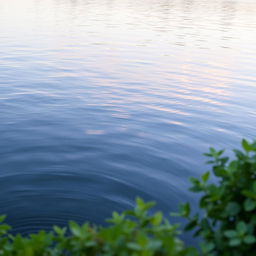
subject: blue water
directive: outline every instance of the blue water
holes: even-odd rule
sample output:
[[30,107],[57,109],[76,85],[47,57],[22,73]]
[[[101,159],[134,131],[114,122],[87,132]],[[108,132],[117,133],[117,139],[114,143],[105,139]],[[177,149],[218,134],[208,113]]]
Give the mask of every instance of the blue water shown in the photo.
[[186,201],[196,202],[196,197],[187,191],[189,176],[197,176],[209,169],[202,154],[211,146],[218,148],[227,148],[227,153],[237,146],[242,138],[256,139],[256,2],[252,0],[147,0],[141,1],[119,0],[72,0],[0,0],[0,212],[8,215],[7,222],[14,226],[14,231],[24,233],[50,227],[54,224],[64,224],[71,219],[81,222],[85,220],[100,223],[114,210],[122,210],[133,206],[135,195],[158,202],[158,208],[167,213],[176,209],[179,202]]

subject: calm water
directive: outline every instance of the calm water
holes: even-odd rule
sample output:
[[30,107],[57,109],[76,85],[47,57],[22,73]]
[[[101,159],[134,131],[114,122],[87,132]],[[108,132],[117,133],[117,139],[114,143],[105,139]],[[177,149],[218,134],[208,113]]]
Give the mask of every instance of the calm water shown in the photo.
[[54,224],[64,224],[68,219],[87,220],[100,223],[114,210],[121,210],[132,206],[135,195],[158,201],[158,207],[167,213],[175,209],[178,203],[185,200],[196,200],[188,191],[188,177],[198,175],[209,168],[204,163],[206,159],[201,155],[211,146],[230,149],[237,146],[242,137],[256,139],[256,2],[252,0],[145,0],[141,1],[121,0],[0,0],[0,212],[8,215],[8,222],[13,225],[16,231],[24,233],[41,228],[47,228]]

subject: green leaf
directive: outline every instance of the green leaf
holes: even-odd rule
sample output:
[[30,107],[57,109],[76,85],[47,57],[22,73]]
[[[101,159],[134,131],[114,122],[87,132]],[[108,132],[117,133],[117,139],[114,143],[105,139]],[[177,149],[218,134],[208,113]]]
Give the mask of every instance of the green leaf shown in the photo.
[[144,202],[144,200],[142,198],[138,197],[136,199],[136,205],[138,210],[140,211],[144,211],[148,210],[154,206],[155,204],[155,202],[146,202],[148,203]]
[[188,217],[190,213],[190,204],[188,203],[184,203],[186,204],[180,204],[179,209],[180,216],[184,217]]
[[242,141],[242,145],[243,149],[247,152],[251,152],[249,151],[253,150],[253,148],[244,138]]
[[254,210],[256,206],[256,202],[249,198],[245,200],[244,204],[244,208],[246,211],[250,211]]
[[208,253],[214,249],[215,248],[215,244],[212,242],[205,242],[201,244],[201,247],[204,253]]
[[132,250],[136,251],[140,251],[141,250],[141,246],[133,242],[129,242],[128,244],[127,242],[127,247]]
[[136,204],[140,209],[144,209],[145,205],[145,203],[142,198],[138,197],[136,199]]
[[235,149],[233,150],[235,154],[238,159],[239,160],[244,159],[245,156],[244,153],[239,150]]
[[237,236],[237,232],[234,230],[228,230],[224,232],[224,235],[228,238],[233,238]]
[[[136,216],[136,212],[135,214],[134,210],[127,210],[125,211],[124,212],[125,216],[126,215],[135,217]],[[112,222],[112,218],[111,220],[108,220],[108,222]]]
[[247,229],[247,226],[245,222],[242,221],[238,222],[237,226],[236,227],[236,228],[240,234],[242,234],[246,233]]
[[0,223],[4,221],[6,219],[6,215],[1,215],[0,218]]
[[70,230],[73,235],[77,236],[81,236],[81,229],[78,224],[73,221],[70,221],[69,224]]
[[11,228],[9,225],[5,224],[1,224],[0,227],[0,235],[5,235]]
[[256,193],[254,191],[246,190],[242,190],[242,192],[241,193],[247,197],[252,199],[256,200]]
[[111,219],[107,219],[107,223],[108,222],[116,224],[121,224],[124,219],[125,215],[126,214],[119,214],[119,213],[115,211],[112,213],[112,217]]
[[56,233],[57,234],[61,236],[65,236],[64,235],[66,231],[66,228],[64,227],[65,228],[61,228],[57,226],[53,226],[53,229]]
[[93,247],[97,245],[96,241],[90,240],[92,241],[88,241],[85,243],[86,247]]
[[237,215],[240,211],[241,208],[239,204],[235,202],[229,202],[226,207],[225,209],[225,213],[229,216],[233,216]]
[[193,185],[190,189],[190,191],[197,192],[202,191],[202,189],[201,182],[197,179],[193,177],[190,177],[189,180]]
[[186,231],[192,230],[195,226],[196,227],[198,223],[198,220],[195,218],[191,220],[184,228],[185,232]]
[[216,150],[212,147],[209,148],[210,154],[212,157],[216,157],[218,155]]
[[254,244],[256,242],[256,238],[255,237],[251,235],[248,235],[244,237],[244,242],[247,244]]
[[155,226],[156,226],[160,225],[163,219],[163,214],[161,212],[157,212],[153,217],[151,221],[151,224]]
[[219,155],[217,156],[221,156],[224,152],[226,150],[221,150],[220,151],[219,150],[217,154]]
[[213,168],[213,173],[214,171],[215,176],[219,177],[223,177],[226,176],[227,171],[226,170],[223,166],[217,166]]
[[201,178],[204,183],[208,181],[210,173],[209,171],[205,173],[201,176]]
[[231,239],[229,242],[229,244],[231,247],[235,247],[240,245],[241,244],[241,240],[238,238],[233,238],[235,239]]
[[238,165],[237,161],[234,161],[230,162],[230,163],[227,169],[227,172],[231,174],[235,173],[237,171]]
[[160,240],[154,240],[150,241],[147,247],[150,251],[155,251],[161,248],[162,247],[162,243],[164,243]]

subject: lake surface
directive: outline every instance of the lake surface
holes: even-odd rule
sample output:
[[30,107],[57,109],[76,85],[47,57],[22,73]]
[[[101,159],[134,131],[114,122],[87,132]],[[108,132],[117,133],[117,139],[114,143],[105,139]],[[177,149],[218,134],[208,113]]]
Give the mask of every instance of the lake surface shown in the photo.
[[237,146],[243,137],[256,139],[256,2],[252,0],[145,0],[141,1],[123,0],[0,0],[0,199],[0,212],[8,215],[8,222],[14,226],[14,231],[24,233],[50,227],[54,224],[65,224],[70,218],[80,222],[85,220],[100,223],[114,210],[122,210],[133,206],[135,195],[158,202],[158,208],[167,213],[174,210],[179,202],[197,200],[188,191],[188,177],[197,176],[210,168],[205,165],[206,159],[201,155],[211,146],[227,149],[229,155],[231,149]]

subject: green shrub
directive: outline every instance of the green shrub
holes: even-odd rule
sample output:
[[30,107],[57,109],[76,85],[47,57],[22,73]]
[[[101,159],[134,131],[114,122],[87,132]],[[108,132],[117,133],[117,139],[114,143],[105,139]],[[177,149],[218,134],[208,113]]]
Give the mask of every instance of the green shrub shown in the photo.
[[178,237],[180,233],[177,225],[170,224],[168,220],[159,212],[152,213],[151,208],[155,204],[151,202],[147,203],[137,197],[135,209],[120,214],[114,212],[107,227],[98,226],[87,223],[79,225],[74,222],[70,222],[68,227],[63,228],[55,226],[51,232],[40,231],[36,234],[32,234],[27,237],[19,235],[13,235],[9,234],[10,226],[3,224],[4,216],[0,216],[0,256],[196,256],[200,255],[215,256],[256,256],[256,142],[250,144],[246,140],[242,140],[243,151],[235,150],[235,159],[231,161],[228,157],[223,157],[223,150],[217,151],[212,148],[206,155],[211,158],[212,170],[215,179],[210,182],[210,172],[204,173],[200,179],[191,178],[192,186],[191,191],[200,192],[201,196],[199,203],[200,213],[192,214],[188,203],[181,205],[178,215],[189,219],[184,231],[195,230],[195,236],[199,236],[201,242],[200,253],[195,249],[186,247]]
[[204,154],[212,159],[208,162],[212,165],[213,174],[217,177],[217,182],[209,182],[210,172],[203,173],[200,180],[191,177],[192,186],[190,190],[194,192],[201,192],[202,194],[199,203],[199,207],[203,210],[198,214],[192,215],[190,212],[190,204],[183,204],[180,209],[180,215],[190,219],[184,230],[195,230],[195,236],[199,236],[202,240],[201,247],[202,251],[202,255],[215,256],[219,255],[224,256],[247,256],[256,255],[256,142],[250,144],[246,140],[242,140],[242,145],[243,151],[238,150],[234,150],[235,155],[235,159],[231,161],[228,157],[223,156],[223,150],[220,151],[210,148],[210,153]]
[[[74,222],[69,222],[69,229],[55,226],[52,232],[47,233],[43,231],[36,234],[32,234],[28,237],[16,236],[8,235],[9,226],[2,224],[0,227],[0,255],[9,256],[58,256],[62,255],[79,256],[91,256],[95,255],[114,256],[160,256],[164,255],[177,256],[189,256],[196,255],[195,250],[185,247],[182,242],[176,237],[179,233],[177,230],[177,225],[171,225],[168,220],[163,217],[161,212],[157,212],[153,214],[149,214],[149,210],[155,203],[146,203],[141,199],[137,197],[135,210],[127,211],[121,214],[114,212],[111,219],[107,221],[111,224],[107,227],[102,227],[92,226],[87,223],[80,226]],[[3,216],[0,221],[3,221]]]

